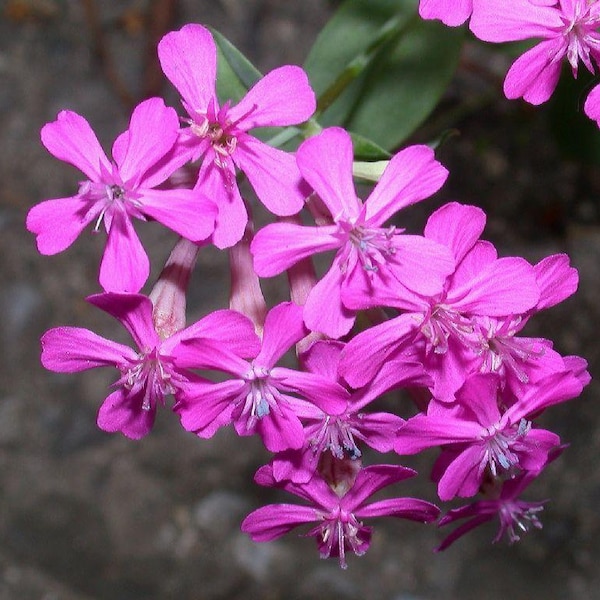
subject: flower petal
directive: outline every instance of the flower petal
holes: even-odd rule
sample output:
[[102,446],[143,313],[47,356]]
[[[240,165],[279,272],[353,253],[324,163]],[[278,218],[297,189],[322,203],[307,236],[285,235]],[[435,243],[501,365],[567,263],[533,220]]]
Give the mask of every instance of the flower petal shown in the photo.
[[533,105],[539,105],[547,101],[551,96],[555,89],[559,79],[562,66],[560,58],[565,54],[566,48],[561,38],[544,40],[526,52],[515,61],[507,73],[504,85],[504,93],[508,99],[522,98]]
[[135,188],[143,178],[144,174],[150,169],[171,150],[178,136],[179,128],[179,120],[174,108],[166,107],[162,98],[150,98],[136,106],[131,116],[127,138],[127,147],[121,160],[118,164],[119,173],[124,184],[129,184],[129,188]]
[[353,338],[343,349],[339,369],[341,376],[353,387],[359,387],[371,381],[381,367],[402,345],[411,341],[414,336],[415,330],[419,323],[414,321],[414,316],[409,313],[389,320],[363,331]]
[[540,289],[540,300],[536,306],[536,310],[542,310],[556,305],[576,292],[578,285],[579,279],[577,270],[570,266],[570,261],[568,255],[564,254],[557,254],[546,257],[534,266],[537,284]]
[[106,339],[86,329],[73,327],[59,327],[48,330],[41,338],[42,351],[41,358],[42,365],[49,370],[61,373],[69,373],[82,371],[98,367],[107,366],[119,367],[137,358],[137,354],[129,347]]
[[366,219],[370,225],[380,226],[401,209],[427,198],[439,190],[447,178],[449,172],[435,158],[433,150],[426,145],[415,145],[398,152],[390,161],[381,178],[365,202],[366,212]]
[[483,232],[486,222],[486,216],[483,210],[477,207],[451,202],[432,213],[428,220],[424,232],[426,238],[439,242],[452,250],[456,263],[460,263],[466,254],[475,244]]
[[100,181],[102,177],[100,173],[112,171],[111,165],[88,121],[77,113],[70,111],[60,111],[56,121],[46,124],[41,131],[41,141],[52,155],[61,160],[70,163],[81,171],[92,181]]
[[121,388],[108,396],[100,407],[97,417],[97,424],[99,428],[110,433],[119,432],[131,439],[141,439],[151,431],[155,419],[156,409],[142,410],[142,398],[132,397],[126,394],[125,390]]
[[296,159],[302,175],[323,201],[335,219],[343,215],[345,221],[359,216],[362,204],[356,195],[352,174],[353,158],[353,148],[351,138],[345,130],[337,127],[332,127],[324,130],[319,134],[308,139],[298,148]]
[[37,248],[40,253],[46,255],[51,255],[61,252],[71,245],[84,229],[100,212],[100,206],[96,209],[87,201],[78,196],[73,197],[47,200],[31,208],[27,216],[26,225],[28,230],[36,235]]
[[163,72],[179,92],[188,107],[198,111],[206,111],[209,104],[216,96],[215,88],[216,78],[216,47],[211,34],[205,27],[195,24],[187,24],[179,30],[166,34],[160,41],[158,45],[158,56]]
[[197,191],[182,189],[174,189],[170,190],[137,190],[143,196],[138,200],[142,205],[140,210],[146,215],[154,219],[180,235],[194,242],[205,240],[213,233],[215,225],[215,219],[218,211],[216,205]]
[[220,249],[228,248],[240,241],[243,236],[248,219],[247,211],[239,190],[235,182],[228,184],[225,180],[223,173],[213,162],[205,160],[201,168],[198,181],[194,189],[205,197],[209,198],[216,204],[218,213],[215,222],[215,228],[212,238],[213,243]]
[[478,2],[470,21],[470,28],[474,35],[484,41],[497,43],[502,42],[524,40],[532,38],[546,38],[556,36],[564,27],[560,12],[555,6],[546,6],[526,0],[511,0],[510,4],[502,0],[486,0]]
[[403,518],[419,522],[426,523],[434,521],[438,516],[440,512],[439,508],[433,504],[423,500],[412,498],[392,498],[372,503],[357,510],[354,514],[360,518],[391,516]]
[[282,536],[301,524],[317,521],[319,519],[317,511],[312,507],[287,504],[271,504],[260,508],[252,512],[244,519],[241,525],[241,530],[249,535],[253,541],[260,542],[273,540]]
[[273,70],[268,73],[255,84],[238,104],[229,110],[228,115],[233,122],[237,122],[238,126],[246,131],[256,127],[273,126],[284,126],[298,124],[308,120],[314,112],[316,107],[315,95],[311,87],[306,74],[303,69],[297,66],[286,65]]
[[487,316],[502,316],[524,313],[537,305],[540,296],[533,267],[523,258],[504,257],[486,265],[476,277],[468,283],[458,288],[454,288],[448,293],[447,302],[452,304],[455,309],[462,312]]
[[240,137],[237,149],[233,155],[234,162],[246,175],[258,197],[268,210],[278,216],[288,216],[298,213],[303,207],[305,198],[311,191],[304,185],[293,155],[282,150],[272,147],[249,135]]
[[153,348],[159,344],[160,340],[153,324],[153,306],[148,297],[140,294],[112,293],[91,295],[86,299],[89,303],[103,310],[115,318],[126,328],[140,349]]
[[344,275],[335,261],[329,270],[310,292],[304,308],[304,319],[307,326],[310,330],[322,333],[332,338],[338,338],[348,333],[354,324],[355,318],[355,312],[346,308],[342,302],[341,295],[341,285]]
[[360,470],[355,480],[354,484],[342,499],[341,504],[346,511],[353,512],[361,506],[366,499],[385,487],[392,484],[415,476],[418,473],[412,469],[398,465],[381,464],[367,467]]
[[448,26],[458,26],[463,24],[469,17],[473,9],[473,0],[420,0],[419,11],[421,18],[426,19],[438,19]]
[[301,260],[311,256],[316,253],[334,249],[340,246],[340,241],[334,234],[336,230],[336,226],[310,227],[289,223],[272,223],[258,231],[253,240],[250,248],[254,258],[254,267],[259,277],[270,277],[281,273]]
[[245,384],[242,380],[229,380],[218,383],[195,381],[187,387],[188,393],[185,399],[177,404],[174,409],[179,415],[184,429],[204,438],[211,438],[219,428],[231,423],[231,413],[233,409],[233,401],[239,394]]
[[149,260],[143,247],[135,231],[128,215],[120,211],[115,211],[111,225],[106,246],[100,267],[99,282],[105,291],[126,292],[137,293],[147,281],[150,270]]
[[303,308],[289,301],[278,305],[271,309],[266,316],[265,320],[261,351],[254,361],[258,365],[270,368],[296,343],[305,336],[308,332],[303,322],[302,316]]

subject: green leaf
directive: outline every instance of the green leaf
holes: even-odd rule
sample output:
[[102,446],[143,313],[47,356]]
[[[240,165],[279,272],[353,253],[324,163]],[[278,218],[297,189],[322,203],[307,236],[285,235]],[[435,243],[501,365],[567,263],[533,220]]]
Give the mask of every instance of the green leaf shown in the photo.
[[[320,35],[306,62],[305,66],[318,95],[327,95],[340,81],[348,85],[318,118],[322,126],[341,125],[368,138],[387,150],[392,150],[404,141],[427,118],[442,96],[456,68],[464,34],[463,30],[444,27],[441,23],[421,20],[416,16],[416,0],[347,0]],[[354,75],[349,65],[361,70],[354,80],[344,81],[344,74]]]
[[359,134],[353,132],[349,132],[352,138],[354,155],[357,160],[364,161],[382,161],[390,158],[392,156],[386,150],[371,140]]
[[218,31],[211,29],[218,51],[217,64],[217,94],[221,103],[231,100],[235,103],[239,102],[247,92],[262,76],[259,70],[230,42]]

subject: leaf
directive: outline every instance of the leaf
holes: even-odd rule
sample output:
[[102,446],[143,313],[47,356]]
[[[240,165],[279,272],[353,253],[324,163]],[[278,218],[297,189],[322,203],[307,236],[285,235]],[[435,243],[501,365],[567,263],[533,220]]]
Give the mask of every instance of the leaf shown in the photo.
[[[420,20],[416,15],[416,2],[412,0],[347,0],[320,35],[306,62],[305,66],[318,95],[326,94],[349,65],[363,66],[363,70],[318,119],[322,126],[341,125],[371,140],[387,150],[393,150],[412,133],[426,119],[441,98],[456,67],[464,34],[462,30],[448,28],[437,22]],[[383,41],[370,55],[369,50],[379,38]],[[382,30],[388,37],[382,37]]]
[[371,140],[359,134],[353,132],[349,132],[352,139],[354,155],[357,160],[366,161],[379,161],[391,158],[390,153],[380,146]]
[[235,103],[239,102],[247,92],[262,76],[261,72],[230,42],[218,31],[211,29],[218,51],[217,67],[217,94],[221,103],[231,100]]

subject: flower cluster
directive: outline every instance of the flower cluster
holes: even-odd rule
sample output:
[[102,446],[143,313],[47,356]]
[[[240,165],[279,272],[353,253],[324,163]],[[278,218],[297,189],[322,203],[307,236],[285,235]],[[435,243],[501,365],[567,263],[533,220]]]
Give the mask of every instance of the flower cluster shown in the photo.
[[[600,3],[596,0],[513,0],[509,3],[499,0],[462,0],[458,2],[447,0],[421,0],[419,8],[422,17],[428,19],[439,19],[449,26],[461,25],[470,18],[469,26],[472,33],[483,41],[497,43],[528,40],[540,40],[515,61],[508,72],[504,84],[504,92],[508,99],[522,98],[533,105],[543,104],[551,97],[557,85],[565,58],[576,78],[580,61],[590,73],[595,73],[600,63]],[[596,85],[589,93],[584,105],[584,112],[600,126],[600,85]]]
[[[259,485],[281,488],[302,499],[305,504],[275,504],[256,509],[241,526],[256,541],[274,540],[297,526],[310,523],[322,557],[337,557],[344,568],[347,553],[363,554],[371,543],[371,529],[362,520],[390,516],[428,523],[437,519],[439,507],[422,499],[399,497],[369,500],[376,493],[417,473],[397,464],[362,465],[378,453],[412,454],[437,446],[441,451],[432,471],[440,500],[481,497],[468,506],[450,511],[439,523],[474,517],[443,542],[442,549],[477,524],[496,516],[512,541],[530,525],[538,527],[541,504],[519,500],[520,493],[564,448],[558,436],[534,423],[546,408],[578,396],[589,379],[583,358],[560,356],[549,341],[519,335],[531,316],[564,300],[575,292],[579,280],[566,255],[553,255],[534,265],[519,257],[499,258],[493,244],[480,239],[487,219],[481,209],[452,201],[431,214],[422,235],[405,232],[399,211],[440,191],[448,174],[427,145],[412,145],[393,155],[367,199],[360,199],[353,179],[354,151],[350,134],[338,126],[324,129],[304,140],[294,153],[270,146],[252,134],[258,127],[299,125],[312,117],[317,104],[305,72],[297,66],[281,66],[260,79],[237,104],[216,96],[217,49],[211,33],[201,25],[188,25],[163,37],[157,50],[164,73],[180,93],[186,116],[180,117],[159,98],[147,99],[134,109],[128,129],[115,140],[109,160],[85,118],[66,110],[42,129],[42,142],[53,155],[77,167],[86,177],[73,197],[48,200],[30,209],[26,224],[44,255],[64,251],[87,226],[107,232],[107,241],[98,276],[103,291],[87,300],[119,321],[132,337],[134,348],[78,327],[56,327],[42,336],[42,363],[48,370],[70,373],[103,366],[116,368],[119,378],[98,412],[98,427],[136,440],[150,433],[158,407],[170,406],[185,430],[206,439],[230,425],[241,436],[258,435],[274,458],[254,476]],[[232,276],[230,305],[186,326],[186,288],[199,251],[209,243],[230,253]],[[134,230],[131,217],[160,222],[181,236],[150,294],[140,293],[149,276],[148,258]],[[288,272],[291,300],[269,308],[261,294],[259,278]],[[275,218],[255,234],[239,183],[244,175],[260,201]],[[400,388],[412,391],[417,414],[407,420],[377,404],[383,394]],[[472,3],[422,2],[422,12],[431,16],[436,7],[456,7],[456,22],[466,19]],[[322,277],[316,278],[311,256],[328,250],[333,257]],[[195,175],[188,187],[175,185],[182,167]],[[537,3],[539,15],[558,13],[558,7]],[[297,368],[287,367],[286,355],[296,349]],[[472,24],[486,21],[475,10]]]

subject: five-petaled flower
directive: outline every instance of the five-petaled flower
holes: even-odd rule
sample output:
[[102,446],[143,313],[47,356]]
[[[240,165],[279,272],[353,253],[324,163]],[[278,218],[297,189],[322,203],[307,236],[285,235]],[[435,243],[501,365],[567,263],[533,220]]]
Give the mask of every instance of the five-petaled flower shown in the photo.
[[437,519],[439,510],[436,506],[423,500],[411,498],[396,498],[381,500],[367,504],[366,500],[384,487],[416,475],[414,470],[396,465],[375,465],[360,470],[352,486],[340,498],[321,477],[314,477],[310,482],[301,485],[290,482],[278,482],[274,479],[271,466],[263,466],[256,474],[255,481],[264,486],[279,487],[308,501],[311,505],[272,504],[259,508],[246,517],[242,524],[242,531],[247,532],[254,541],[269,541],[280,537],[297,526],[307,523],[318,523],[306,535],[315,537],[322,558],[338,557],[341,568],[347,568],[346,553],[350,551],[361,557],[368,549],[371,541],[372,528],[364,525],[360,519],[373,517],[392,516],[426,523]]
[[70,111],[61,111],[56,121],[46,124],[41,131],[42,142],[55,157],[73,164],[89,178],[82,182],[75,196],[44,201],[31,209],[27,217],[27,228],[36,235],[39,252],[48,255],[58,253],[70,246],[88,224],[95,221],[94,232],[104,225],[108,238],[100,268],[99,282],[106,291],[136,293],[143,287],[149,275],[149,260],[131,223],[133,217],[144,220],[154,219],[192,241],[204,240],[213,234],[216,206],[202,194],[184,189],[157,189],[181,164],[172,152],[178,137],[179,124],[175,111],[158,98],[152,98],[141,103],[134,109],[128,129],[116,139],[112,149],[113,162],[107,158],[88,122],[78,114]]
[[316,107],[315,95],[303,70],[296,66],[285,66],[275,69],[259,80],[237,104],[233,105],[230,101],[220,106],[216,92],[217,49],[211,33],[200,25],[190,24],[163,37],[158,46],[158,53],[163,72],[179,92],[188,115],[180,135],[180,150],[186,159],[194,161],[202,158],[196,189],[200,189],[218,204],[218,213],[213,240],[216,246],[222,248],[231,246],[241,239],[247,222],[247,213],[236,182],[236,169],[243,171],[259,198],[270,211],[279,216],[296,214],[302,208],[305,194],[293,155],[263,143],[248,132],[254,128],[300,124],[310,118]]
[[211,340],[232,351],[252,347],[255,338],[252,324],[240,314],[229,310],[217,311],[162,340],[154,325],[152,303],[145,295],[107,293],[91,296],[86,300],[116,318],[127,330],[137,345],[137,349],[104,338],[86,329],[74,327],[57,327],[46,332],[42,338],[42,364],[51,371],[69,373],[105,366],[115,366],[122,375],[115,384],[118,388],[106,398],[98,413],[98,427],[109,432],[119,431],[128,437],[138,439],[149,433],[154,422],[157,407],[165,402],[166,396],[183,394],[191,383],[199,379],[179,357],[178,349],[182,347],[182,340],[197,340],[197,356],[202,357],[202,344],[211,352]]
[[398,153],[391,160],[377,185],[364,203],[357,197],[352,178],[353,149],[350,134],[334,126],[307,140],[298,148],[297,159],[301,173],[327,207],[334,222],[330,225],[311,227],[288,223],[271,223],[256,234],[251,247],[258,276],[270,277],[282,272],[304,258],[318,252],[337,250],[332,266],[309,294],[304,309],[304,319],[309,329],[337,338],[347,333],[354,322],[356,310],[379,305],[379,294],[390,289],[401,298],[406,292],[430,295],[441,292],[446,277],[455,269],[454,261],[448,249],[435,241],[420,236],[403,234],[403,230],[384,225],[397,211],[426,198],[438,190],[447,178],[447,170],[435,160],[433,152],[428,146],[412,146]]

